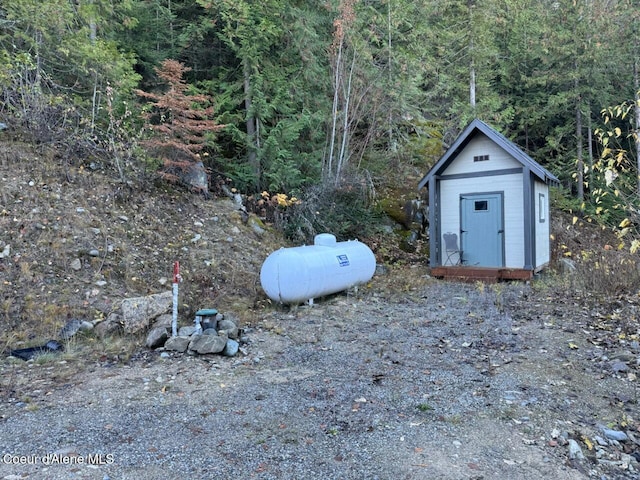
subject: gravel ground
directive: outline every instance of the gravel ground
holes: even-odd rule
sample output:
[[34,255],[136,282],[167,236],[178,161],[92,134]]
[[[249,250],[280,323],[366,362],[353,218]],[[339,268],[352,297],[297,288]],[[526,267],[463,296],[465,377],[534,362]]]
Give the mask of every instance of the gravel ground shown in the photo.
[[[596,360],[603,354],[588,341],[590,332],[577,327],[571,316],[557,313],[558,304],[533,299],[530,286],[518,284],[487,286],[428,281],[417,291],[391,295],[370,291],[356,295],[340,295],[293,309],[266,310],[245,330],[246,355],[233,358],[214,356],[195,357],[176,355],[161,359],[160,352],[143,351],[125,365],[104,363],[89,364],[78,374],[64,376],[65,362],[23,363],[6,360],[1,363],[4,394],[0,394],[0,479],[122,479],[207,478],[308,479],[637,479],[636,444],[609,442],[597,454],[611,463],[595,460],[601,425],[617,425],[625,417],[629,431],[634,429],[637,412],[636,396],[635,383],[625,374],[604,374]],[[30,385],[26,391],[8,393],[6,389],[18,378]],[[569,448],[575,439],[586,458],[570,458]]]

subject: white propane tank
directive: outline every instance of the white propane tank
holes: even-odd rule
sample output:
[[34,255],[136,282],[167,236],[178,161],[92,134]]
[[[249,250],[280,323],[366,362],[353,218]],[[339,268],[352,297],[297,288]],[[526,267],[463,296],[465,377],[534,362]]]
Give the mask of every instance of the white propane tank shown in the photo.
[[261,284],[266,294],[271,300],[287,304],[293,304],[307,301],[311,303],[314,298],[336,293],[354,286],[366,283],[373,277],[376,267],[375,256],[368,246],[356,240],[337,242],[335,235],[324,233],[314,237],[314,245],[280,249],[269,255],[262,265],[260,276]]

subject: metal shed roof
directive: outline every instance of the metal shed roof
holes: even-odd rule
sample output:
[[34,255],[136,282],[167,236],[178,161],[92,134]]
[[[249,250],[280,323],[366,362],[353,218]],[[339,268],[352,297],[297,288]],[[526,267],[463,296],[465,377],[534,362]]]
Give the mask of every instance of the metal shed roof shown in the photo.
[[527,168],[542,181],[547,184],[558,185],[559,181],[557,177],[539,164],[523,151],[514,143],[482,121],[478,119],[474,119],[461,133],[453,144],[428,172],[418,184],[419,191],[428,184],[430,178],[443,172],[468,143],[475,134],[478,131],[489,137],[492,141]]

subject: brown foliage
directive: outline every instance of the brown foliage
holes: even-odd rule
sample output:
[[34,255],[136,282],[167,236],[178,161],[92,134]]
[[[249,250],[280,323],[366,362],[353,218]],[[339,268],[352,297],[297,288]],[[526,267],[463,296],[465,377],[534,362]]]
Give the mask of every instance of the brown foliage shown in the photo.
[[154,93],[137,90],[138,95],[151,101],[152,108],[144,115],[147,128],[153,132],[153,136],[142,143],[161,160],[163,165],[161,175],[169,180],[186,183],[197,189],[203,189],[202,182],[196,179],[205,175],[200,153],[207,147],[207,134],[217,131],[226,126],[219,124],[212,118],[215,112],[212,98],[201,94],[187,95],[188,85],[183,78],[183,74],[191,70],[176,60],[167,59],[156,70],[157,75],[168,87],[164,93]]

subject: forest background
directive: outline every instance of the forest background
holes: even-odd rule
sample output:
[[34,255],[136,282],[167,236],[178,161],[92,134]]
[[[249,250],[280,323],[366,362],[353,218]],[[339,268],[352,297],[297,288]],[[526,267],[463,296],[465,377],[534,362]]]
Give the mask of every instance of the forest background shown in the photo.
[[[83,158],[90,167],[111,169],[121,182],[144,181],[156,175],[208,192],[234,188],[248,196],[255,208],[271,205],[287,212],[281,225],[290,238],[301,240],[324,228],[343,236],[362,232],[381,205],[375,194],[393,186],[415,192],[415,180],[424,174],[472,118],[481,118],[516,143],[562,180],[556,205],[618,229],[621,236],[634,232],[638,212],[640,9],[636,0],[326,0],[4,0],[0,6],[0,119],[6,135],[36,144],[55,144],[67,158]],[[640,245],[636,234],[620,244],[635,251]]]

